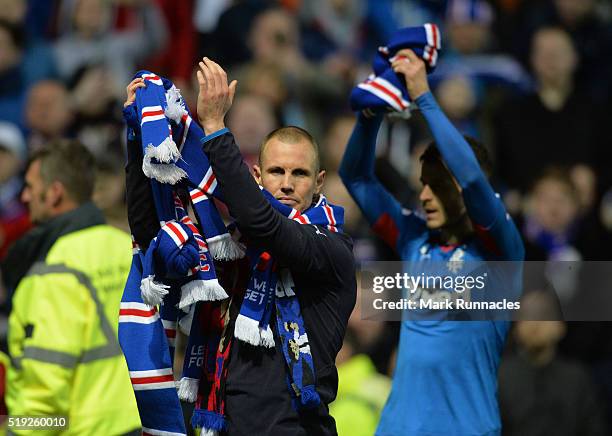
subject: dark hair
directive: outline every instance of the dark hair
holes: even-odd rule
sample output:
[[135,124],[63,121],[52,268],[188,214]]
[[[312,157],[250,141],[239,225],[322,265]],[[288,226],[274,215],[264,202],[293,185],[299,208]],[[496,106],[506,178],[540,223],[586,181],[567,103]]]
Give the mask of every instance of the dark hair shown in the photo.
[[[473,152],[481,168],[487,177],[491,177],[493,166],[487,150],[481,142],[470,136],[464,134],[464,138]],[[441,155],[437,147],[435,141],[430,143],[420,158],[420,162],[431,162],[442,161]]]
[[577,199],[578,195],[577,189],[572,179],[570,170],[568,167],[560,165],[552,165],[545,168],[532,182],[530,188],[530,192],[533,192],[536,187],[544,180],[553,180],[558,182],[565,186],[570,194],[575,199]]
[[0,19],[0,28],[5,30],[9,35],[15,47],[21,51],[25,46],[25,33],[22,26],[13,23],[5,19]]
[[263,164],[262,163],[263,154],[265,147],[270,140],[276,138],[280,141],[291,144],[294,144],[303,141],[310,143],[313,147],[315,154],[316,171],[318,172],[320,168],[320,156],[318,144],[313,136],[309,132],[302,128],[295,126],[287,126],[275,129],[265,136],[261,143],[259,154],[259,165]]
[[70,198],[80,205],[91,200],[95,181],[95,159],[89,150],[78,141],[70,140],[57,140],[51,142],[31,155],[28,162],[28,167],[35,161],[40,161],[40,175],[46,186],[56,181],[60,182],[66,190]]

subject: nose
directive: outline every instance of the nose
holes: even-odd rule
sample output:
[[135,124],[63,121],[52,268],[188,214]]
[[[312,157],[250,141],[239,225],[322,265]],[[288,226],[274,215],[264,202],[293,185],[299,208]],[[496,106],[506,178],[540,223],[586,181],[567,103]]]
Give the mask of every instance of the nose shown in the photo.
[[292,174],[287,174],[283,177],[281,185],[281,191],[286,194],[289,194],[294,192],[294,186],[293,179],[291,175]]
[[423,203],[429,201],[433,198],[432,193],[432,191],[429,185],[424,185],[422,190],[419,196],[419,200]]
[[31,195],[29,190],[28,188],[24,188],[21,194],[21,200],[24,204],[28,204],[29,203],[31,199]]

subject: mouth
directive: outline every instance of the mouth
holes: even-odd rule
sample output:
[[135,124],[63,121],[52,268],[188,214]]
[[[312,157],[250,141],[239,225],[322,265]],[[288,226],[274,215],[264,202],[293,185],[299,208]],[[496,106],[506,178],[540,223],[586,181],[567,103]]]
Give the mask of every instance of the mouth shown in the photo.
[[297,204],[298,202],[294,199],[290,197],[278,197],[277,200],[286,205],[293,206]]
[[425,208],[424,211],[428,220],[434,219],[438,213],[437,209]]

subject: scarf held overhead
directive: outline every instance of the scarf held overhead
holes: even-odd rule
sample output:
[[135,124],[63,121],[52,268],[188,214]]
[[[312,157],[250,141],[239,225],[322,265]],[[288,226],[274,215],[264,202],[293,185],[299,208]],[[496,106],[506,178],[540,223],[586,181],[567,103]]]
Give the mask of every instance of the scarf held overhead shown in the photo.
[[438,53],[441,48],[441,33],[435,24],[428,23],[421,26],[404,28],[393,33],[387,45],[379,48],[373,62],[373,73],[363,82],[357,85],[353,90],[350,97],[351,108],[355,111],[368,109],[375,112],[385,111],[404,112],[408,111],[410,106],[410,99],[403,80],[403,76],[395,73],[391,66],[400,50],[405,49],[410,49],[418,56],[424,60],[428,73],[432,73],[436,66],[438,58]]

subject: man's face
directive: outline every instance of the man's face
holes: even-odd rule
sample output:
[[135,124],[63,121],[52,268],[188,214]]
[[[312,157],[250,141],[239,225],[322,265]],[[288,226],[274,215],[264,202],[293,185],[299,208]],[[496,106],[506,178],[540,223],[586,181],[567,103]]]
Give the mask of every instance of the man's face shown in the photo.
[[577,56],[569,35],[560,30],[545,30],[537,32],[533,40],[531,56],[531,62],[537,79],[546,83],[554,83],[563,82],[571,78],[577,66]]
[[18,157],[11,151],[5,148],[0,144],[0,186],[17,174],[21,170],[20,165],[21,163]]
[[317,171],[315,150],[312,145],[304,140],[293,144],[283,142],[273,137],[265,146],[262,158],[261,167],[254,165],[254,171],[257,181],[277,199],[282,203],[303,212],[312,204],[314,195],[319,193],[322,187],[326,171]]
[[52,82],[42,82],[32,87],[28,96],[25,113],[27,123],[29,128],[51,138],[61,136],[70,123],[72,116],[68,99],[68,93],[60,84]]
[[433,230],[441,228],[456,222],[462,217],[465,212],[465,207],[461,193],[457,183],[448,170],[441,161],[430,162],[426,161],[422,165],[421,181],[423,185],[419,198],[426,216],[426,223],[428,228]]
[[52,204],[52,196],[48,194],[49,189],[45,185],[40,173],[40,161],[36,159],[29,167],[25,176],[25,185],[20,199],[26,204],[29,210],[31,221],[36,224],[42,223],[51,218]]
[[533,217],[545,230],[556,234],[566,232],[575,220],[578,213],[578,202],[570,187],[558,180],[549,177],[538,182],[532,192],[532,204],[531,208]]
[[0,31],[0,72],[4,72],[14,66],[19,62],[20,58],[20,51],[13,41],[9,33],[6,29],[2,28]]

